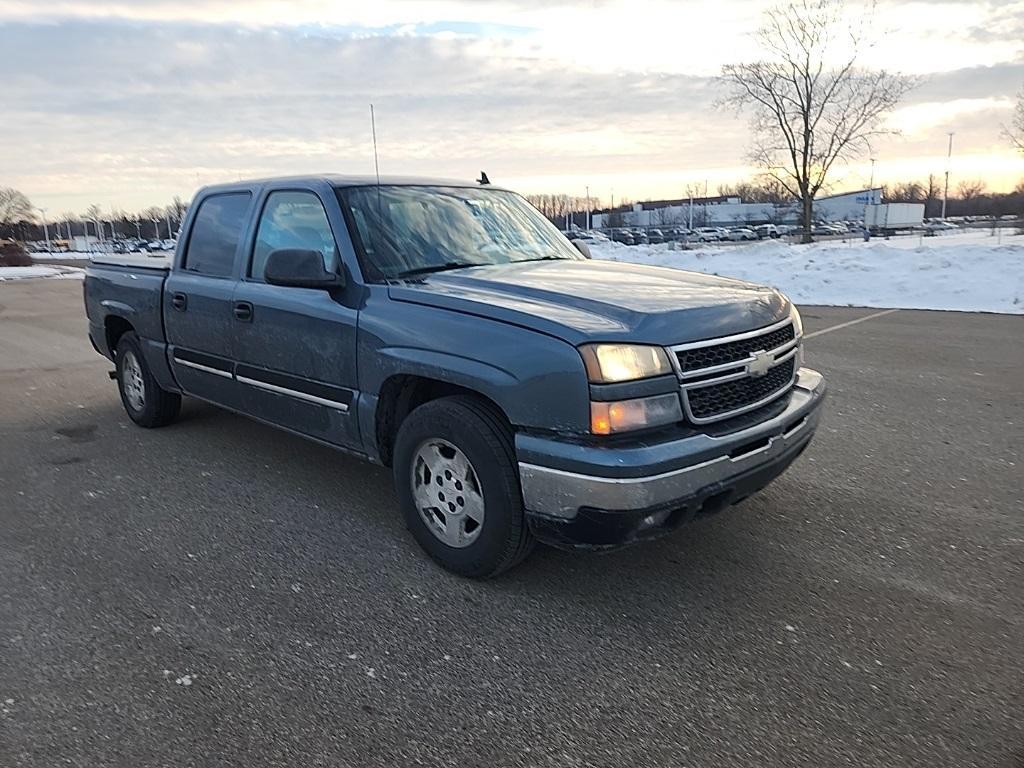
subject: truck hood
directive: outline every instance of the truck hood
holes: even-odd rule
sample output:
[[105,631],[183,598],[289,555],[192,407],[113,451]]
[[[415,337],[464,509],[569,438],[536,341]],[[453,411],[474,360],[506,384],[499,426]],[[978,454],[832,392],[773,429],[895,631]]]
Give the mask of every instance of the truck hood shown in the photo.
[[428,305],[531,328],[576,345],[590,341],[618,341],[669,345],[745,332],[785,319],[790,310],[790,301],[775,289],[735,280],[674,269],[596,260],[558,260],[479,266],[431,274],[391,285],[388,292],[393,300]]

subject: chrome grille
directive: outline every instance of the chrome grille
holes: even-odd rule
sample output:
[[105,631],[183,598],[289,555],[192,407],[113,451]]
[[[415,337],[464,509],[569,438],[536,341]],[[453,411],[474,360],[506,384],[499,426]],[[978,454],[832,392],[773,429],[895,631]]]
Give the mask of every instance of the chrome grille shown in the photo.
[[681,372],[694,371],[726,363],[742,361],[758,350],[771,350],[780,347],[793,340],[795,331],[791,323],[762,335],[714,345],[681,350],[676,353]]
[[722,383],[689,389],[687,395],[690,413],[698,420],[713,420],[734,413],[775,393],[780,393],[789,388],[793,379],[795,360],[791,357],[787,362],[777,365],[765,377],[739,379]]
[[684,408],[688,420],[697,425],[726,419],[763,406],[788,392],[793,385],[798,365],[797,357],[800,340],[790,319],[744,334],[681,345],[671,348],[674,363],[681,382]]

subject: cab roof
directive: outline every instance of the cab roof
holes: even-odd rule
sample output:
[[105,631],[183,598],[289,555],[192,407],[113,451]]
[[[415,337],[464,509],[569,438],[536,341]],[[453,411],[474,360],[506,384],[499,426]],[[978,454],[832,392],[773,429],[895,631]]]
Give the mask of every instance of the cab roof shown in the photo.
[[[283,183],[325,183],[335,188],[377,185],[378,181],[377,176],[327,173],[258,178],[204,186],[200,191],[205,194],[215,192],[244,189],[271,184],[277,185]],[[401,186],[436,186],[474,188],[481,186],[477,182],[437,177],[423,177],[390,175],[379,177],[380,185]],[[487,188],[498,189],[505,189],[488,183]]]

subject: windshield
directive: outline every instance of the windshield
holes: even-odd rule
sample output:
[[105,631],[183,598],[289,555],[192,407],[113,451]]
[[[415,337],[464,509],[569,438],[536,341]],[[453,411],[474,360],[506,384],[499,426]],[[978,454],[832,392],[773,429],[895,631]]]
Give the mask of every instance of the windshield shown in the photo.
[[365,271],[369,279],[388,279],[463,267],[551,259],[577,260],[584,258],[558,230],[520,196],[508,191],[471,188],[424,186],[389,186],[344,187],[337,192],[342,205],[351,216],[361,248]]

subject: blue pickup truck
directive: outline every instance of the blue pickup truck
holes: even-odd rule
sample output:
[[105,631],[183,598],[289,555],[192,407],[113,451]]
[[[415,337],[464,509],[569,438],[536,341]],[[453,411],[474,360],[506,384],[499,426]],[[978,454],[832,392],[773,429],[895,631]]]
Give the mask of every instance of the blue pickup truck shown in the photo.
[[327,176],[266,179],[200,189],[186,216],[173,259],[113,257],[90,264],[84,286],[90,340],[112,363],[124,409],[136,425],[160,428],[176,419],[183,395],[203,400],[392,468],[399,501],[408,526],[422,548],[445,568],[468,577],[491,577],[522,561],[537,539],[563,548],[608,549],[666,533],[695,517],[728,507],[767,485],[806,448],[817,426],[826,388],[821,375],[802,366],[800,314],[787,298],[772,288],[684,271],[591,260],[517,194],[496,187],[440,180]]

